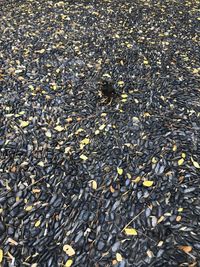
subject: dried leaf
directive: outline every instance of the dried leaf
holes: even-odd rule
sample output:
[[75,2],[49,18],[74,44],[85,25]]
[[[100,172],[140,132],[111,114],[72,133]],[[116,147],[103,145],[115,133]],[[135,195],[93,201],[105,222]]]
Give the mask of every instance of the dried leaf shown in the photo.
[[28,205],[30,206],[25,207],[26,212],[27,211],[31,211],[33,207],[34,206]]
[[184,160],[186,157],[186,153],[183,152],[181,155]]
[[59,132],[63,131],[64,129],[65,128],[60,125],[57,125],[54,129]]
[[35,222],[35,227],[39,227],[41,223],[41,221],[39,220]]
[[70,259],[69,258],[65,264],[65,267],[71,267],[71,266],[73,263],[74,262]]
[[37,165],[41,167],[44,167],[44,162],[40,161]]
[[124,98],[128,98],[128,95],[126,94],[122,94],[121,97]]
[[140,176],[136,177],[133,181],[134,183],[138,183],[141,179],[141,177]]
[[87,160],[89,158],[83,154],[81,156],[80,154],[80,159],[85,160]]
[[116,253],[116,260],[119,262],[121,262],[123,259],[121,254],[120,253]]
[[192,251],[192,246],[178,246],[178,248],[186,253],[188,253]]
[[118,81],[118,85],[120,86],[124,86],[124,81]]
[[95,180],[91,180],[90,183],[91,183],[91,187],[95,190],[97,189],[97,182]]
[[24,128],[28,126],[30,123],[29,121],[20,121],[20,127]]
[[117,173],[120,175],[124,174],[123,173],[123,169],[122,168],[118,168],[117,166]]
[[45,134],[48,138],[52,138],[50,137],[52,136],[50,131],[48,129]]
[[177,149],[177,148],[176,144],[174,144],[172,149],[174,153]]
[[3,251],[4,250],[0,249],[0,263],[2,263],[3,259]]
[[182,158],[178,160],[178,164],[179,166],[183,164],[184,163],[184,159]]
[[107,126],[104,124],[100,126],[99,129],[100,130],[102,130]]
[[143,186],[147,187],[151,187],[152,186],[154,182],[149,180],[145,180],[147,181],[143,181]]
[[80,143],[83,145],[86,145],[90,143],[90,139],[88,138],[83,139]]
[[72,256],[75,255],[75,250],[72,248],[73,247],[67,244],[63,246],[63,250],[68,256]]
[[198,162],[196,161],[194,161],[194,160],[191,156],[191,160],[195,168],[196,168],[200,169],[200,166]]
[[136,236],[137,234],[137,233],[136,229],[132,228],[125,228],[124,230],[126,234],[127,235],[131,235]]

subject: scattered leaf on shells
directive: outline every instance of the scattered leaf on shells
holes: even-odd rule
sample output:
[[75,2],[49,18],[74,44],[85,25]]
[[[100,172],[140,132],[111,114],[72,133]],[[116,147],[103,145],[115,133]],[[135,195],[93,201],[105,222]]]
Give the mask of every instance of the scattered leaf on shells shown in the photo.
[[69,118],[66,119],[67,122],[70,123],[74,120],[73,119],[69,117]]
[[65,128],[60,125],[57,125],[54,129],[59,132],[63,131],[64,129]]
[[141,179],[141,177],[140,176],[136,177],[133,181],[134,183],[138,183]]
[[118,81],[118,85],[120,86],[124,86],[124,81]]
[[44,167],[44,162],[40,161],[37,165],[41,167]]
[[199,163],[197,161],[193,161],[195,160],[191,157],[191,160],[194,166],[194,167],[199,169],[200,167]]
[[45,135],[49,138],[51,138],[51,136],[52,136],[50,131],[48,131],[50,130],[46,131]]
[[20,127],[24,128],[28,126],[30,122],[28,121],[21,121],[20,123]]
[[179,208],[178,211],[178,212],[182,212],[183,210],[183,208]]
[[162,240],[160,241],[159,242],[157,246],[160,247],[162,246],[164,242]]
[[95,190],[97,189],[97,182],[95,180],[91,180],[90,183],[91,183],[91,187]]
[[63,246],[63,250],[68,256],[72,256],[75,255],[75,250],[72,248],[73,247],[67,244]]
[[79,128],[75,133],[76,135],[80,133],[80,132],[84,132],[85,130],[81,128]]
[[179,214],[176,218],[177,223],[178,222],[181,221],[182,218]]
[[175,145],[174,143],[172,150],[175,152],[177,149],[176,143]]
[[184,159],[182,158],[178,160],[178,164],[179,166],[183,164],[184,163]]
[[95,135],[97,135],[101,132],[98,130],[97,130],[95,131]]
[[88,158],[86,155],[82,154],[81,156],[80,154],[80,159],[85,160],[89,159]]
[[71,266],[73,263],[72,259],[68,259],[66,263],[65,262],[65,267],[71,267]]
[[3,259],[3,251],[4,250],[0,249],[0,263],[2,263]]
[[119,262],[121,262],[123,259],[121,254],[120,253],[116,253],[116,260]]
[[39,221],[38,219],[35,223],[35,227],[39,227],[41,223],[40,219]]
[[125,228],[124,230],[126,234],[127,235],[131,235],[136,236],[137,234],[137,233],[136,229],[132,228]]
[[103,130],[106,126],[107,125],[103,124],[99,127],[99,130]]
[[129,96],[126,94],[122,94],[121,97],[123,98],[127,98]]
[[178,246],[178,248],[186,253],[188,253],[192,251],[192,246]]
[[153,181],[147,180],[145,181],[143,181],[143,186],[147,187],[151,187],[153,185]]
[[86,145],[90,143],[90,139],[88,138],[84,138],[86,139],[83,139],[80,143],[84,145]]
[[64,153],[67,154],[70,152],[71,148],[72,147],[66,147]]
[[183,159],[184,158],[185,160],[186,156],[186,153],[183,152],[181,155]]
[[124,174],[123,173],[123,169],[118,167],[117,168],[117,173],[120,175]]
[[25,207],[26,212],[27,211],[31,211],[33,207],[34,206],[28,205],[30,206]]
[[147,65],[149,64],[148,60],[144,60],[143,62],[146,66]]

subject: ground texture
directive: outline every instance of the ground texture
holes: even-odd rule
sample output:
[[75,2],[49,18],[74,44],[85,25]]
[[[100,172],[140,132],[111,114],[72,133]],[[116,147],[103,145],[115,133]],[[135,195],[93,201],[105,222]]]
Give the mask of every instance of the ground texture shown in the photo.
[[[199,266],[200,260],[200,201],[199,197],[200,171],[200,105],[199,28],[200,16],[198,8],[199,1],[122,1],[107,0],[97,1],[1,1],[0,10],[0,176],[0,266],[29,267],[83,266],[94,267],[112,266],[117,267]],[[109,99],[102,95],[100,82],[103,78],[112,81],[116,94]]]

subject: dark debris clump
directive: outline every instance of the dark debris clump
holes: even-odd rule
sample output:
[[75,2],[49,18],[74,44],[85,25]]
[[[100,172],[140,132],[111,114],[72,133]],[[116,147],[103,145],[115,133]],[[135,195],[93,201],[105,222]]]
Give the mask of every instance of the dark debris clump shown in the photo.
[[92,267],[154,267],[169,266],[192,267],[199,266],[200,236],[200,195],[200,95],[199,84],[200,80],[199,27],[199,1],[161,1],[133,0],[75,1],[9,0],[0,2],[0,178],[0,266],[31,267],[83,266]]

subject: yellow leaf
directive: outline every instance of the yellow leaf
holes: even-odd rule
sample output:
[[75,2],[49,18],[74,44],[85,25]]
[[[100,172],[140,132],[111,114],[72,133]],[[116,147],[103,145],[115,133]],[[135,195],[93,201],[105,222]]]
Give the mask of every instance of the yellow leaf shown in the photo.
[[97,130],[95,131],[95,135],[97,135],[101,132],[98,130]]
[[24,209],[27,211],[31,211],[33,207],[34,206],[28,206]]
[[191,160],[194,166],[194,167],[199,169],[200,167],[199,163],[197,161],[193,161],[195,160],[191,157]]
[[183,164],[184,163],[184,159],[182,157],[179,161],[178,159],[178,164],[179,166]]
[[126,94],[122,94],[121,97],[123,98],[127,98],[129,96]]
[[119,175],[122,175],[123,173],[123,169],[122,168],[118,168],[117,166],[117,171]]
[[83,154],[81,156],[80,154],[80,159],[84,160],[84,161],[88,159],[88,157]]
[[120,253],[116,253],[116,260],[119,262],[121,262],[123,259],[121,254]]
[[48,138],[51,138],[51,133],[48,129],[45,134]]
[[90,183],[91,183],[91,187],[95,190],[97,189],[97,182],[95,180],[91,180]]
[[190,246],[178,246],[178,248],[186,253],[188,253],[192,251],[192,247]]
[[120,101],[123,102],[125,102],[123,103],[127,102],[127,98],[124,98]]
[[152,186],[154,182],[149,180],[145,180],[147,181],[143,181],[143,186],[147,187],[151,187]]
[[72,248],[73,247],[67,244],[63,246],[63,250],[68,256],[72,256],[75,255],[75,250]]
[[64,129],[65,128],[60,125],[57,125],[54,129],[59,132],[63,131]]
[[69,260],[67,260],[66,264],[65,262],[65,267],[72,267],[70,266],[74,263],[73,262],[70,258]]
[[102,130],[107,126],[104,124],[100,126],[99,129],[100,130]]
[[133,180],[133,182],[138,183],[141,179],[141,177],[139,176],[137,177],[135,177],[137,178]]
[[147,65],[149,64],[148,60],[144,60],[143,62],[146,66]]
[[128,43],[127,46],[127,48],[132,48],[132,44]]
[[137,233],[136,229],[132,228],[125,228],[124,230],[126,234],[127,235],[131,235],[136,236],[137,234]]
[[172,150],[175,152],[177,149],[176,143],[175,145],[174,143]]
[[80,133],[81,132],[86,131],[84,129],[80,128],[75,132],[76,135]]
[[3,251],[4,250],[0,249],[0,263],[2,263],[3,257]]
[[157,163],[157,160],[154,156],[152,159],[152,163],[154,164]]
[[39,220],[35,222],[35,227],[39,227],[41,223],[41,221]]
[[84,145],[86,145],[90,143],[90,142],[89,138],[84,138],[86,139],[83,139],[80,143]]
[[186,154],[183,152],[181,155],[184,160],[186,158]]
[[120,86],[124,86],[124,81],[118,81],[118,85]]
[[128,173],[127,174],[128,179],[131,179],[131,175],[132,174]]
[[37,165],[41,167],[44,167],[44,162],[40,161]]
[[21,121],[20,123],[20,127],[22,127],[23,128],[28,126],[30,122],[28,121]]
[[101,115],[102,117],[106,117],[107,115],[107,113],[102,113]]
[[182,212],[183,210],[183,208],[179,208],[178,211],[178,212]]

